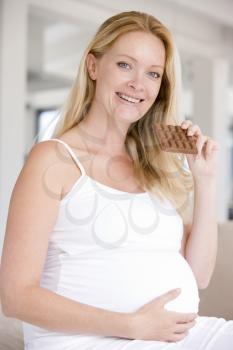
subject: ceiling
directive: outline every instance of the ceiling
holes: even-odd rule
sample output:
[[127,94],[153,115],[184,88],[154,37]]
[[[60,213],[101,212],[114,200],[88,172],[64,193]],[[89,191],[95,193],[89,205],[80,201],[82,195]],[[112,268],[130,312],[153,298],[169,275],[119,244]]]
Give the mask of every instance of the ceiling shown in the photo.
[[[165,3],[176,5],[180,7],[185,8],[202,16],[204,15],[216,21],[225,25],[233,28],[233,0],[197,0],[193,1],[189,0],[163,0],[164,4]],[[106,0],[86,0],[85,3],[92,5],[100,6],[106,9],[115,9],[121,7],[127,7],[127,3],[131,6],[132,10],[135,6],[135,3],[139,3],[136,1],[126,1],[122,2],[118,1],[107,2]],[[156,8],[156,3],[159,3],[159,1],[153,0],[146,0],[141,2],[143,6],[148,5],[154,5]],[[77,2],[82,3],[82,0],[73,0]]]
[[180,6],[182,6],[201,15],[205,15],[208,17],[225,25],[233,28],[233,1],[231,0],[197,0],[193,1],[181,0],[165,0],[171,2]]
[[[97,29],[98,25],[102,20],[101,16],[106,18],[113,14],[121,11],[133,9],[152,13],[156,12],[161,20],[169,20],[181,43],[183,39],[182,32],[187,32],[190,37],[194,36],[198,26],[204,30],[200,30],[200,42],[203,36],[210,37],[209,43],[212,43],[213,53],[216,47],[215,39],[221,41],[221,36],[226,37],[225,32],[232,42],[229,46],[233,47],[233,0],[207,0],[203,1],[199,0],[192,1],[182,0],[133,0],[109,2],[105,0],[85,0],[85,4],[82,0],[68,0],[69,5],[76,5],[76,9],[80,8],[80,12],[72,16],[72,11],[63,14],[62,10],[58,11],[45,10],[45,8],[39,6],[39,2],[34,6],[30,6],[29,17],[28,74],[28,91],[35,91],[70,86],[77,70],[78,63],[85,48],[89,40]],[[193,47],[190,52],[183,50],[182,57],[182,62],[184,69],[185,79],[188,80],[191,75],[192,62],[195,57],[192,51]],[[184,19],[189,16],[194,19],[190,24],[187,31],[187,24]],[[201,48],[204,53],[206,44],[204,40]],[[65,4],[65,0],[60,0],[60,5]],[[208,21],[209,27],[203,26]],[[161,11],[162,6],[165,12]]]

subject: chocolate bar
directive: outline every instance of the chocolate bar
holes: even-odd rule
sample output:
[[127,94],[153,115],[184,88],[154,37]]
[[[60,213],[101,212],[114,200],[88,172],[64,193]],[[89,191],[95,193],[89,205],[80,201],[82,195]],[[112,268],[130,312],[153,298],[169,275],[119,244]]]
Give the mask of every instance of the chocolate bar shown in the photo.
[[163,151],[170,152],[189,154],[197,154],[198,152],[196,145],[197,136],[191,135],[192,136],[187,135],[187,129],[183,129],[180,125],[166,125],[158,123],[154,123],[154,132],[157,138],[160,147]]

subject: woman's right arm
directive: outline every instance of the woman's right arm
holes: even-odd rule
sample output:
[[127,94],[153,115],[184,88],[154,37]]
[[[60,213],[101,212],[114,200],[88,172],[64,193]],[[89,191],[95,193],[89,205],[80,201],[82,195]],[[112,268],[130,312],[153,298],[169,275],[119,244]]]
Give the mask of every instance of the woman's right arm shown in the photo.
[[64,164],[58,154],[56,142],[46,141],[34,146],[30,152],[17,180],[12,193],[8,214],[0,273],[1,284],[0,293],[3,312],[6,316],[15,318],[54,331],[98,334],[124,337],[128,336],[129,318],[128,314],[113,312],[83,304],[57,294],[39,286],[42,271],[46,256],[50,236],[57,217],[62,190],[62,179],[64,175]]

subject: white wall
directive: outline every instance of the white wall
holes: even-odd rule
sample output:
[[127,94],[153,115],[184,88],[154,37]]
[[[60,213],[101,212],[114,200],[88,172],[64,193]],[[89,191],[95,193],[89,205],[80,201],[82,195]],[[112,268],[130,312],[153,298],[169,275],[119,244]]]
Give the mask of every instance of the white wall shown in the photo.
[[1,46],[0,51],[0,121],[0,188],[1,199],[0,206],[0,244],[2,245],[10,196],[16,178],[23,164],[23,158],[25,147],[25,105],[24,105],[26,93],[26,60],[27,16],[27,7],[25,1],[1,0],[1,4],[0,21],[1,25],[0,30],[0,42]]

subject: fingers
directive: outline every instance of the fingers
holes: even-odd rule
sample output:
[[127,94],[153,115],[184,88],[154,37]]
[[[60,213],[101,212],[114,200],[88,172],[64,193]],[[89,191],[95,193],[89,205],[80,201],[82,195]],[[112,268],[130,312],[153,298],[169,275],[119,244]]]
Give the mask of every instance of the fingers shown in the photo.
[[196,322],[193,317],[195,317],[198,315],[194,314],[186,314],[181,316],[183,316],[182,320],[191,320],[183,323],[181,323],[179,319],[179,322],[175,324],[173,331],[173,333],[170,338],[169,341],[174,342],[179,341],[183,339],[189,334],[189,330],[195,326],[196,324]]
[[199,126],[195,124],[193,125],[194,124],[190,121],[188,120],[186,121],[181,123],[181,125],[182,129],[187,130],[187,134],[188,136],[192,136],[197,135],[195,136],[201,135],[201,130]]
[[[142,307],[134,313],[134,327],[133,331],[135,339],[151,340],[155,340],[173,342],[179,341],[187,336],[189,331],[195,324],[195,318],[199,315],[195,313],[182,313],[166,310],[164,307],[164,305],[173,299],[177,298],[181,292],[180,288],[171,290],[164,294],[157,297]],[[145,325],[144,329],[142,325]]]
[[171,339],[168,340],[168,342],[177,342],[185,338],[188,334],[188,332],[184,332],[186,333],[178,334],[173,334],[173,337],[172,335]]
[[176,324],[173,335],[171,337],[169,341],[174,342],[179,341],[183,339],[189,334],[189,330],[195,326],[196,325],[196,321],[194,321],[190,322],[181,324]]
[[198,317],[198,314],[194,313],[180,313],[174,312],[174,316],[175,316],[176,323],[180,324],[192,322]]
[[180,334],[185,332],[188,331],[188,330],[196,325],[196,321],[194,319],[194,321],[186,323],[180,324],[176,324],[175,329],[175,333]]
[[187,135],[189,136],[193,136],[197,137],[196,144],[198,152],[196,159],[200,158],[202,153],[202,149],[204,152],[205,158],[208,159],[213,151],[218,151],[220,148],[220,144],[215,141],[211,139],[207,136],[202,134],[200,127],[189,120],[186,120],[181,123],[182,128],[187,130]]
[[196,157],[196,159],[200,158],[202,153],[202,150],[206,142],[208,141],[208,137],[204,135],[200,134],[200,136],[199,134],[196,142],[196,145],[198,153]]
[[[190,136],[197,136],[196,145],[198,153],[196,157],[196,159],[199,159],[201,156],[203,147],[205,146],[206,148],[209,139],[208,138],[207,136],[203,135],[199,126],[195,124],[193,126],[193,123],[191,121],[187,120],[183,122],[182,122],[181,126],[182,128],[187,130],[187,135]],[[210,144],[208,147],[208,152],[210,152]]]
[[220,144],[215,141],[204,135],[199,135],[197,140],[196,145],[198,150],[198,154],[196,158],[200,158],[202,151],[203,151],[206,160],[207,159],[211,156],[211,155],[213,151],[218,151],[220,148]]
[[186,128],[193,124],[194,123],[190,120],[186,120],[182,122],[181,125],[182,128]]
[[188,136],[193,136],[197,138],[196,143],[196,145],[198,153],[196,157],[196,159],[200,158],[201,154],[202,148],[206,140],[204,136],[201,131],[200,127],[197,125],[192,123],[191,121],[187,120],[181,123],[181,125],[182,129],[186,130]]

